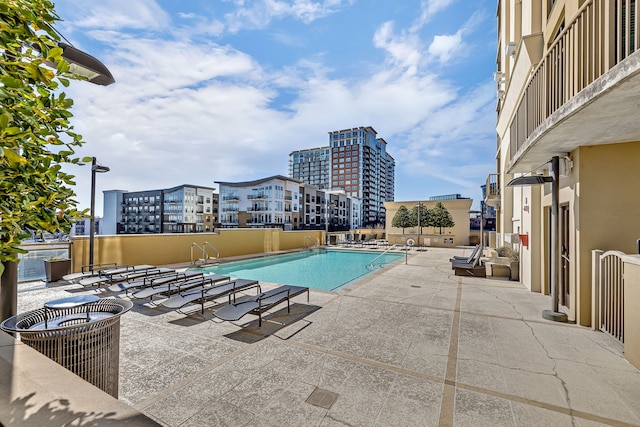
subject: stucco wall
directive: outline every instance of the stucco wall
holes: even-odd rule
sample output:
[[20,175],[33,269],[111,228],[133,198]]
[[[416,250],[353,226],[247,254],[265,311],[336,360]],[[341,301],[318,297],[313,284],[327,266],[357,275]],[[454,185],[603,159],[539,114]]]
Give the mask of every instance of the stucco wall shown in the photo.
[[[469,213],[473,200],[471,199],[455,199],[453,200],[443,200],[442,203],[452,215],[455,226],[450,228],[443,228],[441,236],[439,228],[431,227],[423,227],[420,234],[423,238],[429,238],[431,246],[446,246],[469,245],[470,227]],[[390,243],[397,243],[394,239],[399,239],[403,234],[403,229],[391,226],[393,218],[400,206],[405,205],[410,212],[414,205],[418,205],[418,201],[398,201],[394,202],[385,202],[386,218],[385,232]],[[416,239],[418,231],[417,227],[404,229],[404,236]],[[419,201],[428,209],[432,209],[439,201]],[[453,239],[453,244],[444,244],[444,237]]]
[[[267,252],[297,249],[310,245],[311,240],[305,238],[308,236],[320,242],[324,242],[323,231],[283,231],[279,229],[222,229],[215,233],[194,233],[96,236],[94,246],[94,263],[142,264],[161,265],[189,262],[191,257],[191,247],[194,242],[203,248],[207,241],[219,251],[221,257],[228,257]],[[88,261],[89,239],[85,236],[74,238],[72,242],[72,271],[79,271]],[[201,258],[203,253],[194,247],[194,258]],[[214,251],[206,247],[209,256],[215,256]]]

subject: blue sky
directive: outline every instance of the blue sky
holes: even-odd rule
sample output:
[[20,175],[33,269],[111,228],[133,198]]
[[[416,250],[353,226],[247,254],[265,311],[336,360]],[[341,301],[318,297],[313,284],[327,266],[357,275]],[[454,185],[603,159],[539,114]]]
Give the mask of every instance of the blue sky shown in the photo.
[[[67,91],[74,100],[74,126],[87,142],[79,154],[95,157],[112,171],[97,178],[97,191],[112,189],[135,191],[191,184],[215,187],[214,181],[245,181],[288,172],[288,154],[294,150],[328,145],[328,131],[371,125],[388,144],[387,150],[396,160],[396,200],[414,200],[455,192],[474,199],[474,207],[480,206],[480,186],[495,169],[495,85],[491,76],[496,67],[495,0],[318,0],[100,0],[58,0],[55,9],[63,20],[56,27],[72,44],[100,59],[111,71],[117,82],[105,88],[76,81]],[[75,166],[68,171],[77,176],[76,194],[80,207],[90,206],[90,168]],[[97,193],[97,212],[101,213],[101,193]]]

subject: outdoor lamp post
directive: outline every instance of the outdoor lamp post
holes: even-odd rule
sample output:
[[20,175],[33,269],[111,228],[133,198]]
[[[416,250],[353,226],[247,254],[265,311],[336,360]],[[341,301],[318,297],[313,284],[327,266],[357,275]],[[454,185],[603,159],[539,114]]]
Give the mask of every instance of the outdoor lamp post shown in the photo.
[[558,283],[560,269],[559,226],[559,156],[554,156],[551,160],[550,176],[542,176],[538,175],[517,177],[510,181],[506,186],[523,186],[538,185],[547,183],[551,183],[551,196],[552,202],[550,216],[550,289],[552,305],[550,310],[544,310],[542,316],[544,319],[561,322],[567,322],[567,314],[559,312],[559,306]]
[[95,156],[92,158],[92,162],[91,189],[90,226],[89,255],[89,261],[88,263],[91,269],[93,269],[94,259],[94,248],[95,226],[95,181],[96,173],[105,173],[109,171],[109,167],[97,164]]

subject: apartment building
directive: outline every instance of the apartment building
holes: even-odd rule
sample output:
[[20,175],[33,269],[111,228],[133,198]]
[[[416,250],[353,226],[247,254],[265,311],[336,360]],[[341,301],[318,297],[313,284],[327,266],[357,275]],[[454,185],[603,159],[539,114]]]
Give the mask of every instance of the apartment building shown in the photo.
[[289,176],[294,179],[314,186],[320,189],[330,189],[331,155],[331,151],[329,146],[294,151],[289,154]]
[[104,192],[104,234],[124,234],[212,232],[217,224],[218,206],[218,196],[213,188],[185,184],[171,188],[130,192],[122,190],[109,190]]
[[279,227],[286,230],[297,229],[300,223],[300,188],[301,182],[281,175],[277,175],[258,180],[241,182],[227,182],[215,181],[219,185],[220,205],[220,226],[224,228],[250,227],[254,228]]
[[377,132],[371,127],[359,127],[350,129],[329,132],[329,146],[291,152],[289,156],[289,175],[293,178],[321,189],[340,190],[350,197],[359,199],[361,209],[354,220],[362,225],[367,226],[385,223],[385,202],[394,200],[395,170],[395,161],[386,151],[386,140],[377,137]]
[[361,218],[363,226],[385,224],[385,211],[384,202],[394,201],[394,183],[395,161],[386,151],[387,144],[385,140],[377,137],[377,132],[370,126],[328,132],[329,136],[331,152],[331,177],[330,186],[332,190],[344,190],[348,196],[359,198],[362,204],[362,213]]
[[640,93],[640,58],[635,51],[640,42],[637,16],[639,3],[631,0],[499,0],[497,4],[498,32],[497,69],[495,75],[497,98],[497,123],[496,172],[487,178],[485,203],[496,208],[498,237],[498,245],[512,245],[520,250],[521,280],[531,291],[547,293],[553,288],[552,301],[557,298],[557,311],[568,314],[568,319],[582,325],[591,325],[592,285],[592,250],[617,250],[631,254],[637,250],[636,241],[640,236],[640,199],[636,197],[637,163],[640,156],[640,128],[637,124],[637,103]]

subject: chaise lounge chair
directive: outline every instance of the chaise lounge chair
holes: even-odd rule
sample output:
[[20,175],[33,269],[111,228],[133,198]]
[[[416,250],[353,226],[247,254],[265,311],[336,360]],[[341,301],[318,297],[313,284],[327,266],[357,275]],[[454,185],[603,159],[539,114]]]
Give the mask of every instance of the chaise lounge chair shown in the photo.
[[106,271],[101,273],[99,276],[80,280],[78,283],[85,287],[92,286],[98,286],[98,287],[139,278],[155,276],[176,271],[170,268],[150,266],[136,266],[136,268],[130,269],[123,272]]
[[479,244],[474,247],[474,248],[470,255],[466,257],[464,256],[454,256],[450,258],[450,262],[459,261],[463,261],[467,263],[471,263],[479,250],[481,250],[481,248],[480,244]]
[[[97,264],[93,264],[83,265],[80,272],[72,273],[63,276],[62,279],[69,282],[74,282],[86,278],[98,276],[102,270],[118,268],[117,263],[113,263]],[[121,268],[127,266],[120,266]]]
[[290,299],[302,293],[307,292],[307,303],[309,300],[309,288],[294,286],[284,285],[261,294],[252,299],[236,303],[230,304],[214,312],[215,316],[224,321],[237,321],[245,315],[250,314],[258,315],[259,319],[259,327],[261,327],[262,321],[262,312],[266,311],[278,305],[286,300],[288,313],[290,313]]
[[161,283],[154,281],[152,285],[143,289],[137,290],[130,296],[137,299],[144,299],[149,298],[153,301],[153,297],[157,295],[166,295],[168,296],[186,291],[198,287],[213,285],[218,282],[229,281],[230,277],[216,274],[209,274],[195,278],[188,278],[185,280],[181,280],[165,283]]
[[119,292],[124,291],[128,296],[128,292],[130,289],[141,288],[145,288],[157,285],[161,285],[179,281],[185,281],[189,279],[203,276],[202,271],[195,271],[179,272],[172,270],[161,274],[146,276],[140,279],[130,280],[116,283],[110,286],[107,290],[113,292]]
[[201,312],[204,313],[204,303],[208,301],[218,299],[223,296],[229,296],[230,304],[232,294],[235,302],[235,293],[253,288],[257,288],[259,294],[261,291],[260,286],[257,280],[243,279],[235,279],[229,281],[193,289],[173,295],[159,304],[165,307],[172,309],[180,309],[186,305],[192,303],[197,303],[201,304]]
[[483,254],[482,250],[476,251],[476,253],[471,262],[457,261],[452,261],[452,268],[456,276],[465,276],[486,277],[486,269],[483,263],[481,263],[481,258]]

